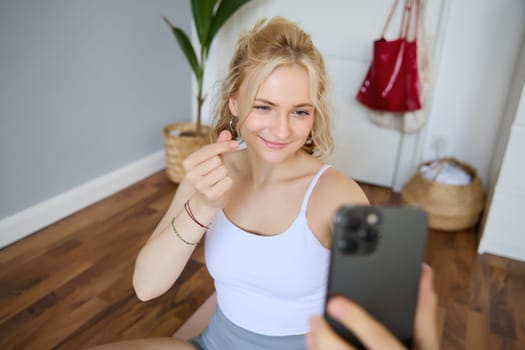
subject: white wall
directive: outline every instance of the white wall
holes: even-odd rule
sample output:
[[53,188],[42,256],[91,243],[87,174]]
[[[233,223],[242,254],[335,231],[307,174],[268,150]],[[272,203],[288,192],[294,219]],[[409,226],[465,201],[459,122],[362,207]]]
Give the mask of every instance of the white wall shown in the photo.
[[492,171],[493,177],[490,182],[488,208],[485,214],[481,240],[479,248],[480,253],[491,253],[525,261],[525,240],[523,236],[524,230],[522,220],[525,204],[525,163],[523,159],[523,151],[525,147],[525,41],[522,48],[518,67],[515,72],[512,88],[508,100],[507,109],[498,140],[498,152],[495,153],[492,165]]
[[[439,156],[453,156],[474,166],[478,171],[485,189],[490,188],[489,181],[492,156],[496,149],[496,142],[506,107],[507,100],[520,49],[525,33],[525,0],[494,1],[490,0],[444,0],[443,13],[435,16],[444,16],[440,21],[442,25],[434,43],[436,52],[432,73],[433,91],[427,125],[419,133],[405,136],[402,143],[403,153],[400,162],[413,164],[413,168],[399,173],[394,183],[395,190],[399,190],[414,172],[417,164],[438,157],[434,145],[436,139],[444,140],[445,146]],[[355,23],[351,21],[344,23],[345,37],[354,31],[375,33],[377,30],[359,28],[367,23],[375,28],[383,18]],[[218,51],[218,61],[228,61],[232,51],[231,38],[220,38],[227,33],[232,36],[227,25],[215,44],[225,42],[225,47]],[[225,68],[212,65],[207,86],[223,76]],[[349,55],[358,56],[363,48],[356,46],[334,49]],[[355,7],[354,12],[370,13],[369,7],[391,2],[372,1],[361,7]],[[331,17],[320,15],[315,25],[332,28],[333,24]],[[266,4],[266,0],[258,0],[246,7],[256,9]],[[318,1],[304,1],[303,7],[318,7]],[[431,10],[439,11],[435,1],[427,0]],[[320,47],[330,53],[330,43],[320,43]],[[215,59],[213,50],[209,62]],[[271,1],[274,7],[277,2]],[[374,39],[371,33],[370,42]],[[306,25],[313,26],[313,22]]]
[[505,110],[512,79],[518,61],[518,57],[525,31],[525,0],[490,1],[463,0],[451,1],[447,28],[439,64],[439,75],[433,77],[435,86],[432,109],[425,133],[422,161],[437,157],[433,145],[436,137],[442,137],[446,142],[446,147],[443,155],[456,157],[473,165],[479,172],[484,187],[488,188],[490,165],[498,134]]
[[444,139],[446,146],[442,156],[454,156],[473,165],[478,171],[487,194],[487,204],[481,230],[482,236],[478,253],[491,253],[525,261],[525,242],[521,220],[525,207],[525,163],[522,158],[525,144],[525,0],[489,1],[462,0],[451,1],[438,74],[434,76],[434,89],[433,103],[428,125],[423,132],[422,161],[436,158],[435,139]]
[[[395,130],[380,127],[370,121],[370,112],[355,100],[355,96],[361,82],[369,67],[372,54],[373,41],[380,35],[392,4],[392,0],[373,0],[365,2],[358,0],[328,0],[321,3],[317,1],[291,0],[285,2],[277,0],[256,0],[244,7],[239,15],[225,27],[216,42],[221,48],[215,56],[210,56],[210,67],[217,69],[207,71],[214,74],[212,81],[219,79],[225,75],[234,45],[240,31],[251,28],[258,19],[276,16],[283,16],[297,23],[308,33],[323,55],[331,85],[333,136],[335,144],[334,153],[326,161],[354,179],[377,185],[392,187],[397,191],[410,178],[420,159],[416,155],[415,148],[420,139],[418,135],[404,135]],[[438,43],[442,42],[442,27],[447,24],[444,18],[446,0],[423,0],[421,12],[427,36],[431,38],[427,43],[430,57],[439,56]],[[403,7],[401,1],[394,12],[390,26],[385,35],[390,40],[398,36]],[[205,110],[209,110],[209,106],[205,105]]]
[[[144,176],[163,167],[162,128],[166,123],[191,119],[190,89],[191,73],[171,31],[161,18],[164,14],[186,30],[190,30],[191,20],[189,2],[168,0],[88,0],[1,0],[0,7],[0,246],[44,226],[61,217]],[[129,169],[131,176],[122,173],[122,167]],[[93,183],[86,192],[86,183]],[[108,174],[114,174],[108,183]]]

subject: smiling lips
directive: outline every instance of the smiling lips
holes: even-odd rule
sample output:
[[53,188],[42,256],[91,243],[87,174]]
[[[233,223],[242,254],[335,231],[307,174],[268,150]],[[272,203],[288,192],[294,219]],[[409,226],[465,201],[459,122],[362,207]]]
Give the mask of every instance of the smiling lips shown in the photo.
[[275,149],[282,149],[287,146],[287,143],[275,142],[270,141],[265,139],[261,137],[261,139],[268,148]]

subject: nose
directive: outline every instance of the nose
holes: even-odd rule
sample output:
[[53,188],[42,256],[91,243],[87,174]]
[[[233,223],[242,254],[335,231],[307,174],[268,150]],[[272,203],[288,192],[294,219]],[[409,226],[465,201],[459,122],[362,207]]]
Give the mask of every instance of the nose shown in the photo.
[[280,113],[278,118],[277,119],[274,131],[276,135],[280,140],[284,140],[285,139],[289,136],[291,132],[290,127],[290,121],[287,113]]

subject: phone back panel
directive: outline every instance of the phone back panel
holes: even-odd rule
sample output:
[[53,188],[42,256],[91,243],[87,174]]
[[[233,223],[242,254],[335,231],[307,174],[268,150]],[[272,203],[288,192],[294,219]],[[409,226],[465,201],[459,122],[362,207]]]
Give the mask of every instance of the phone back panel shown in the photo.
[[[401,207],[364,207],[344,206],[337,211],[333,219],[333,235],[331,259],[327,296],[342,295],[347,297],[363,307],[384,325],[406,345],[411,346],[413,328],[413,322],[418,292],[419,281],[428,230],[426,216],[423,211],[415,208]],[[356,216],[362,218],[361,223],[365,228],[364,232],[359,233],[358,223],[352,221]],[[349,240],[357,239],[362,246],[345,247]],[[375,231],[370,233],[367,228],[373,227]]]

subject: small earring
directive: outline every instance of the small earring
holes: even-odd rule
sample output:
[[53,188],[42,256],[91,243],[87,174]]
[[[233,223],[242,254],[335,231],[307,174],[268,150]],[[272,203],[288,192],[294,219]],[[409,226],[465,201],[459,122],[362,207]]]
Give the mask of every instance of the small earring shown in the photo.
[[236,122],[234,122],[234,119],[236,119],[232,117],[229,121],[229,128],[232,133],[233,134],[231,135],[236,134]]
[[242,144],[244,141],[237,129],[237,123],[238,119],[236,117],[232,117],[229,121],[228,126],[229,124],[229,128],[232,134],[232,138]]
[[312,145],[313,141],[312,136],[311,138],[311,134],[307,139],[305,143],[305,145],[309,146]]

